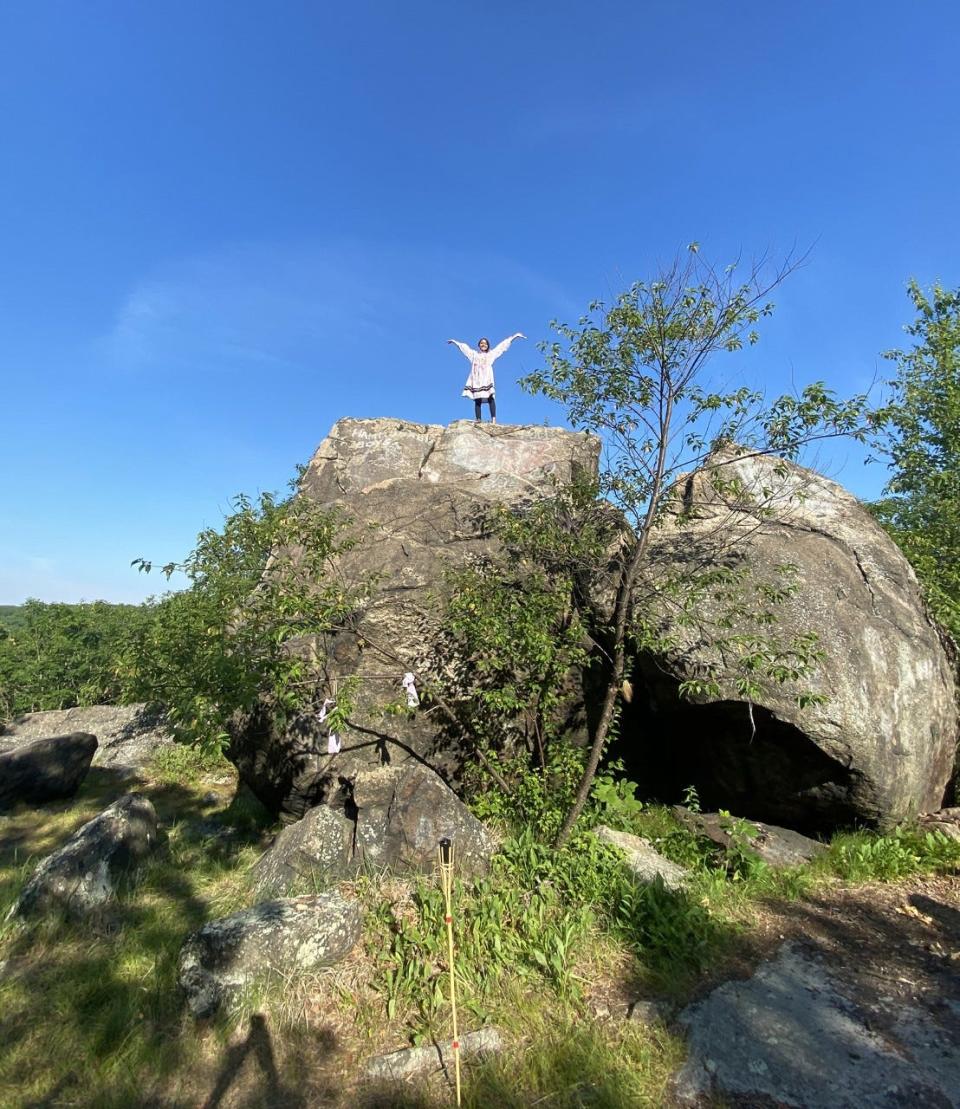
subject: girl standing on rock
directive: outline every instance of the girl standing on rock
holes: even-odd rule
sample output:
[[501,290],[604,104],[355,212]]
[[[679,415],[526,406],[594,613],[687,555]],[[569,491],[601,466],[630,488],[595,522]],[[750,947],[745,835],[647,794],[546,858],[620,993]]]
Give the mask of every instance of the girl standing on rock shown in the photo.
[[471,363],[471,370],[461,395],[474,399],[475,408],[475,420],[480,422],[483,401],[487,402],[490,410],[491,422],[496,424],[496,409],[493,364],[509,347],[514,340],[527,338],[521,333],[515,333],[491,349],[488,338],[481,338],[478,343],[478,349],[474,350],[466,343],[451,339],[446,342],[458,347],[463,354]]

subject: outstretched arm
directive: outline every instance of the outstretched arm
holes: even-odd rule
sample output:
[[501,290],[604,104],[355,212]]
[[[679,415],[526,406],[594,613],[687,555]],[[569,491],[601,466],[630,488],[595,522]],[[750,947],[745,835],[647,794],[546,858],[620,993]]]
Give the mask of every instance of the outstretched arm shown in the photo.
[[524,339],[527,337],[522,333],[518,332],[508,337],[491,350],[492,360],[497,358],[504,353],[515,339]]
[[447,343],[456,346],[467,359],[471,361],[476,353],[468,344],[454,339],[448,339]]

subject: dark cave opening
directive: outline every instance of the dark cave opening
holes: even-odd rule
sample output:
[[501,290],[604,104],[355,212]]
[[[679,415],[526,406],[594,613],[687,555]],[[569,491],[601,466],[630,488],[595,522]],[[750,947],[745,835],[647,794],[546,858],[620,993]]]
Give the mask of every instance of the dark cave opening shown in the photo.
[[857,775],[825,753],[800,730],[759,705],[751,710],[746,702],[726,700],[703,704],[683,700],[675,683],[657,667],[637,664],[634,673],[633,701],[623,703],[619,740],[611,754],[623,760],[625,776],[639,784],[638,796],[668,803],[682,803],[685,791],[693,786],[704,811],[728,810],[741,817],[785,825],[806,832],[828,832],[862,820],[862,806],[853,802],[859,785]]

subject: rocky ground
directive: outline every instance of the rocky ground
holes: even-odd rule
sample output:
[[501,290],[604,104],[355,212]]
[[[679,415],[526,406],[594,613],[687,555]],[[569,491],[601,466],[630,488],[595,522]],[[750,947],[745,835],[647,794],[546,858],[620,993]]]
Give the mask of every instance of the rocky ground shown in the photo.
[[719,1094],[727,1105],[753,1109],[800,1106],[810,1109],[910,1106],[946,1107],[960,1105],[960,879],[946,876],[893,884],[830,889],[797,902],[768,906],[760,915],[736,962],[724,970],[736,976],[707,988],[702,997],[683,1011],[677,1024],[687,1037],[688,1059],[677,1077],[675,1091],[678,1105],[711,1106]]

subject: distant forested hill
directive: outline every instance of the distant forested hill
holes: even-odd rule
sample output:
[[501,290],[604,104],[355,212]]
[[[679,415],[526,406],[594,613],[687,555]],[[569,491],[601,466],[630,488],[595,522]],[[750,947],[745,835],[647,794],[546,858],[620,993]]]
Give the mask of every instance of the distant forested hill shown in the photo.
[[0,626],[13,630],[24,625],[26,617],[23,606],[15,605],[0,605]]

